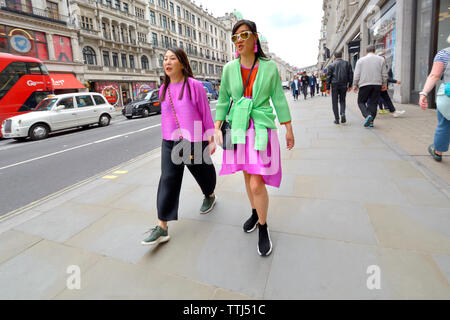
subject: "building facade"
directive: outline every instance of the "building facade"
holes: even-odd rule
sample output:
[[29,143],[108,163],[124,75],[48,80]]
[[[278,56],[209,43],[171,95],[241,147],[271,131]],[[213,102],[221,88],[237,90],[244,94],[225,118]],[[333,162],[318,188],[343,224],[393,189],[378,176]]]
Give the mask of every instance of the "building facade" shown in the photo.
[[45,63],[51,75],[56,93],[62,93],[75,92],[79,90],[86,90],[85,86],[78,80],[83,72],[83,64],[81,52],[78,43],[78,35],[73,22],[73,18],[66,1],[58,0],[47,1],[37,0],[0,0],[0,52],[39,58]]
[[179,47],[185,50],[189,58],[194,75],[197,79],[209,81],[214,84],[219,83],[224,64],[231,59],[230,27],[224,22],[232,18],[215,18],[206,10],[190,1],[182,0],[173,1],[167,0],[71,0],[71,11],[76,17],[76,24],[80,30],[79,44],[83,54],[84,70],[84,79],[89,85],[89,90],[103,93],[111,101],[120,106],[126,103],[129,99],[134,100],[139,94],[160,86],[164,76],[163,65],[164,55],[169,47]]
[[[395,79],[401,80],[401,84],[390,87],[394,90],[394,101],[402,103],[418,103],[418,94],[422,89],[427,77],[430,72],[435,54],[440,50],[450,46],[447,41],[450,31],[450,0],[412,0],[408,1],[396,0],[323,0],[323,6],[324,14],[319,45],[318,68],[324,71],[334,59],[334,53],[338,51],[343,52],[343,57],[354,66],[359,58],[365,55],[365,50],[368,45],[375,45],[377,52],[383,52],[389,65],[393,70]],[[433,101],[434,95],[430,94]]]

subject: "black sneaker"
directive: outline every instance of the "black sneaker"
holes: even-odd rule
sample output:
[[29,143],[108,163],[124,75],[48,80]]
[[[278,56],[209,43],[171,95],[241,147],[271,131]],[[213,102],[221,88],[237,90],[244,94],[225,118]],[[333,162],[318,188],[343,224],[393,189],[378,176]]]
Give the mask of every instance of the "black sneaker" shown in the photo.
[[244,223],[243,228],[245,232],[249,233],[255,230],[258,222],[258,216],[256,210],[253,209],[253,211],[251,217]]
[[346,116],[345,115],[341,115],[341,123],[346,123]]
[[339,119],[335,119],[334,123],[338,125],[339,123]]
[[257,248],[258,254],[262,256],[269,256],[272,250],[272,243],[270,238],[270,234],[268,228],[267,223],[264,225],[260,225],[258,222],[259,236],[258,244]]

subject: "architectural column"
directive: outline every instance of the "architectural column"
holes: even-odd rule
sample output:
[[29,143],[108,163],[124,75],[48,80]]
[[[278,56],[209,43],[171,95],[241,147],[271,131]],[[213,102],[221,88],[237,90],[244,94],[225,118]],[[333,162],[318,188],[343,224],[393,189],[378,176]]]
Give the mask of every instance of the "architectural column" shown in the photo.
[[112,25],[112,21],[110,19],[109,23],[110,37],[111,40],[114,40],[113,29]]
[[413,25],[414,13],[410,4],[403,1],[398,1],[396,5],[397,6],[396,19],[396,29],[395,36],[396,38],[394,58],[394,78],[401,81],[401,85],[394,85],[394,101],[400,103],[409,103],[413,84],[411,81],[411,62],[413,46],[412,35],[414,32],[412,31]]
[[56,60],[55,52],[54,47],[52,34],[46,33],[46,39],[47,43],[48,53],[49,60]]
[[75,37],[71,37],[71,44],[72,48],[73,60],[75,63],[83,63],[82,56],[82,49],[79,42]]

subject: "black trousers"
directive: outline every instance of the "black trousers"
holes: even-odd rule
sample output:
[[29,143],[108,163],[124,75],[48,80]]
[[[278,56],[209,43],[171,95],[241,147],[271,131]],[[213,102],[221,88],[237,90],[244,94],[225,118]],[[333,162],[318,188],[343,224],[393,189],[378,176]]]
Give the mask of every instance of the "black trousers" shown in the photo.
[[[345,115],[346,107],[347,84],[332,84],[331,86],[332,104],[334,115],[336,120],[339,120],[339,116],[341,115]],[[340,113],[339,110],[339,103],[340,105]]]
[[[157,205],[158,219],[162,221],[167,221],[178,220],[178,215],[179,199],[184,171],[185,165],[187,167],[199,185],[204,195],[208,196],[215,192],[216,181],[216,174],[215,167],[209,159],[209,164],[204,161],[200,164],[191,164],[187,165],[183,163],[179,164],[174,164],[172,160],[172,150],[174,146],[174,142],[163,139],[162,143],[161,158],[161,174],[157,194]],[[203,151],[208,145],[208,141],[202,143]]]
[[311,85],[313,86],[310,86],[310,92],[312,98],[315,94],[315,85]]
[[381,91],[380,96],[383,101],[384,106],[388,108],[391,113],[395,112],[396,110],[389,95],[388,90],[384,91]]
[[306,85],[305,84],[302,88],[303,93],[304,97],[305,100],[307,98],[308,90],[308,86]]
[[367,85],[369,86],[360,87],[358,95],[358,105],[363,116],[365,118],[371,114],[373,121],[376,117],[377,113],[377,105],[381,92],[381,85]]

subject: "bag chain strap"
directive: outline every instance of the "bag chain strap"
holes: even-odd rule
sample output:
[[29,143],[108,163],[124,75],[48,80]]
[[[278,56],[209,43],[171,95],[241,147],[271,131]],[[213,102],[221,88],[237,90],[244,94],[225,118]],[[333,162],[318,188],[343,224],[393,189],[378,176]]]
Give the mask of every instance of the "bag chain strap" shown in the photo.
[[169,89],[170,83],[168,86],[168,90],[169,98],[172,108],[176,122],[178,128],[180,132],[180,140],[184,139],[183,138],[180,126],[177,118],[176,113],[173,102],[171,97],[170,88]]

